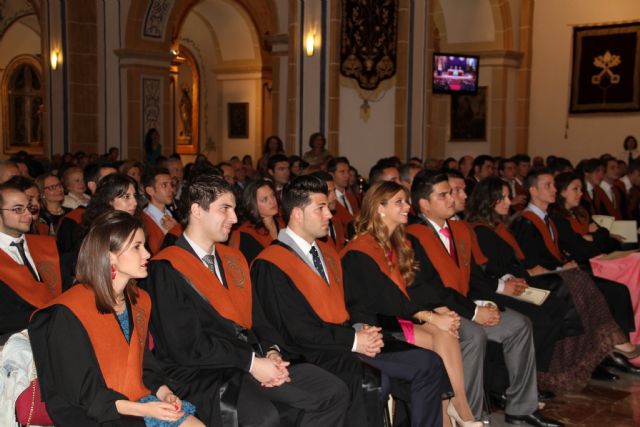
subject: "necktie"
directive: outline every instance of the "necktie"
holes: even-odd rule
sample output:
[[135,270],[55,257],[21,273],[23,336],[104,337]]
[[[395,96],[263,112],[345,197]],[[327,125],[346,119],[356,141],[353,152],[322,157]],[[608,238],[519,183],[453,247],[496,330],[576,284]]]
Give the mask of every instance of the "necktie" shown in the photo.
[[225,288],[227,288],[227,284],[224,276],[215,256],[213,255],[205,255],[202,259],[205,263],[210,271],[218,278]]
[[323,279],[328,284],[327,278],[318,252],[316,248],[317,247],[312,246],[310,250],[310,254],[312,255],[314,267]]
[[553,230],[551,226],[550,220],[548,215],[545,215],[544,220],[545,223],[549,231],[553,241],[555,241],[555,236],[553,232]]
[[353,215],[353,210],[351,206],[348,203],[344,193],[342,193],[341,198],[342,203],[346,209],[350,212],[349,213]]
[[26,255],[24,248],[24,240],[21,240],[17,242],[13,241],[10,245],[16,247],[19,253],[19,254],[24,266],[26,266],[36,281],[40,281],[38,276],[33,267],[27,258]]
[[457,256],[451,232],[449,228],[450,227],[444,227],[440,229],[440,233],[444,236],[448,238],[449,243],[449,247],[448,248],[449,254],[453,260],[457,263]]
[[335,242],[333,243],[337,243],[336,235],[334,227],[332,222],[330,219],[329,224],[329,231],[331,239]]

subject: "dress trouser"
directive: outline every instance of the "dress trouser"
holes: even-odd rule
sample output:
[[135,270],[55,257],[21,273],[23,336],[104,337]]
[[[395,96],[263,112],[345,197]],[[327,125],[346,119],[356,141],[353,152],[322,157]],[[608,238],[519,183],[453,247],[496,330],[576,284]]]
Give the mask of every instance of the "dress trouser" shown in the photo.
[[238,398],[238,421],[241,427],[280,427],[280,418],[277,410],[272,402],[279,402],[300,409],[304,412],[299,427],[314,427],[343,426],[350,399],[349,392],[345,383],[330,373],[314,365],[308,364],[297,364],[289,367],[291,382],[273,388],[263,387],[250,375],[244,375]]
[[509,375],[510,386],[506,391],[507,398],[506,413],[512,415],[528,415],[537,410],[537,388],[535,354],[531,323],[527,317],[507,308],[501,314],[500,322],[494,326],[482,326],[462,317],[459,331],[464,370],[466,395],[475,418],[479,419],[482,414],[484,391],[483,374],[487,340],[503,344],[504,359]]
[[635,331],[635,325],[634,312],[628,287],[623,284],[603,278],[597,277],[592,275],[593,280],[603,295],[605,299],[613,317],[625,334]]
[[385,375],[391,378],[410,382],[411,410],[411,427],[442,427],[442,395],[450,392],[451,388],[442,360],[435,352],[417,348],[395,352],[381,353],[373,358],[361,356],[362,360],[380,370],[381,374]]

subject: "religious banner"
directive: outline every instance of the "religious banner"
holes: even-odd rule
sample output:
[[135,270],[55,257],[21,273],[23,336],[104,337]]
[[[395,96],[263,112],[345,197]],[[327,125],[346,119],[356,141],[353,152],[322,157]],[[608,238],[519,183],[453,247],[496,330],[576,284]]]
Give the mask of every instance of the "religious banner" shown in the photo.
[[624,24],[574,27],[573,43],[573,61],[570,112],[574,113],[635,111],[640,110],[640,22]]
[[393,77],[396,71],[398,0],[380,0],[376,1],[362,0],[342,0],[341,58],[341,73],[344,77],[355,80],[360,89],[371,91],[375,91],[382,82]]

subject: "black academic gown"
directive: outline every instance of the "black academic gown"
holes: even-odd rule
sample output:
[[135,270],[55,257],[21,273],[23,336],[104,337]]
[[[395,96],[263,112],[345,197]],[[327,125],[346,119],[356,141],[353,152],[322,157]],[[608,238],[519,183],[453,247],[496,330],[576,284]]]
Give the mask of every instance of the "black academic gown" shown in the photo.
[[[544,303],[540,306],[520,301],[505,295],[495,293],[490,299],[523,314],[531,319],[536,355],[536,366],[539,371],[547,371],[553,355],[554,345],[557,340],[565,336],[564,329],[564,320],[568,315],[571,309],[570,301],[566,301],[567,292],[560,292],[564,298],[558,296],[554,290],[548,297]],[[485,272],[492,277],[499,278],[507,274],[524,279],[532,286],[547,289],[554,289],[562,287],[562,279],[555,275],[536,278],[531,277],[517,258],[512,247],[506,242],[490,227],[479,226],[474,228],[480,248],[488,261],[485,265]]]
[[6,284],[0,281],[0,345],[4,344],[11,334],[18,332],[24,329],[28,326],[30,316],[36,308],[23,299]]
[[571,223],[564,215],[558,214],[553,214],[552,217],[558,231],[560,248],[563,252],[567,253],[570,258],[583,265],[588,263],[590,258],[604,253],[608,253],[620,249],[620,243],[610,237],[608,230],[599,227],[595,233],[588,234],[593,237],[593,241],[587,241],[571,227]]
[[241,232],[239,235],[239,246],[238,248],[245,258],[250,266],[253,261],[264,248],[262,244],[252,236],[246,233]]
[[[144,419],[138,417],[122,416],[117,412],[115,402],[119,400],[129,400],[126,396],[107,387],[90,340],[86,331],[76,316],[66,306],[56,305],[36,313],[29,327],[29,335],[39,379],[42,399],[46,404],[47,411],[56,426],[73,427],[145,427]],[[166,383],[163,375],[152,355],[147,348],[143,361],[143,382],[153,395],[160,386]],[[131,324],[131,310],[128,304]]]
[[[248,330],[223,317],[193,288],[182,274],[172,267],[168,261],[160,260],[149,262],[149,276],[142,286],[149,294],[152,301],[151,325],[150,329],[155,342],[154,354],[170,380],[167,385],[176,393],[196,405],[198,418],[204,421],[206,425],[222,425],[222,417],[232,417],[237,408],[237,400],[242,374],[249,372],[253,351],[258,356],[262,356],[275,345],[282,347],[276,332],[264,318],[261,307],[255,297],[252,314],[254,325],[253,330]],[[184,238],[180,236],[174,244],[194,254],[194,263],[199,261],[196,254]]]
[[[544,243],[543,237],[533,223],[525,217],[520,217],[513,222],[511,228],[525,256],[523,263],[526,268],[531,268],[539,264],[548,270],[553,270],[565,264],[553,256]],[[613,281],[593,276],[590,269],[587,265],[583,265],[582,269],[589,274],[603,295],[616,322],[625,333],[635,331],[633,309],[628,288],[624,285]],[[573,259],[565,254],[567,261]]]

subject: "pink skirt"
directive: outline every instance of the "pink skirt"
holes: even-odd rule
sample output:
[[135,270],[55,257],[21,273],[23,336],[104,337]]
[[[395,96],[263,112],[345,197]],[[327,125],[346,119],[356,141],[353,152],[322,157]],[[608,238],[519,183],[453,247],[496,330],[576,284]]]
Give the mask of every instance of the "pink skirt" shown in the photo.
[[405,338],[406,342],[411,344],[415,344],[414,326],[412,322],[408,320],[397,318],[398,321],[400,325]]

